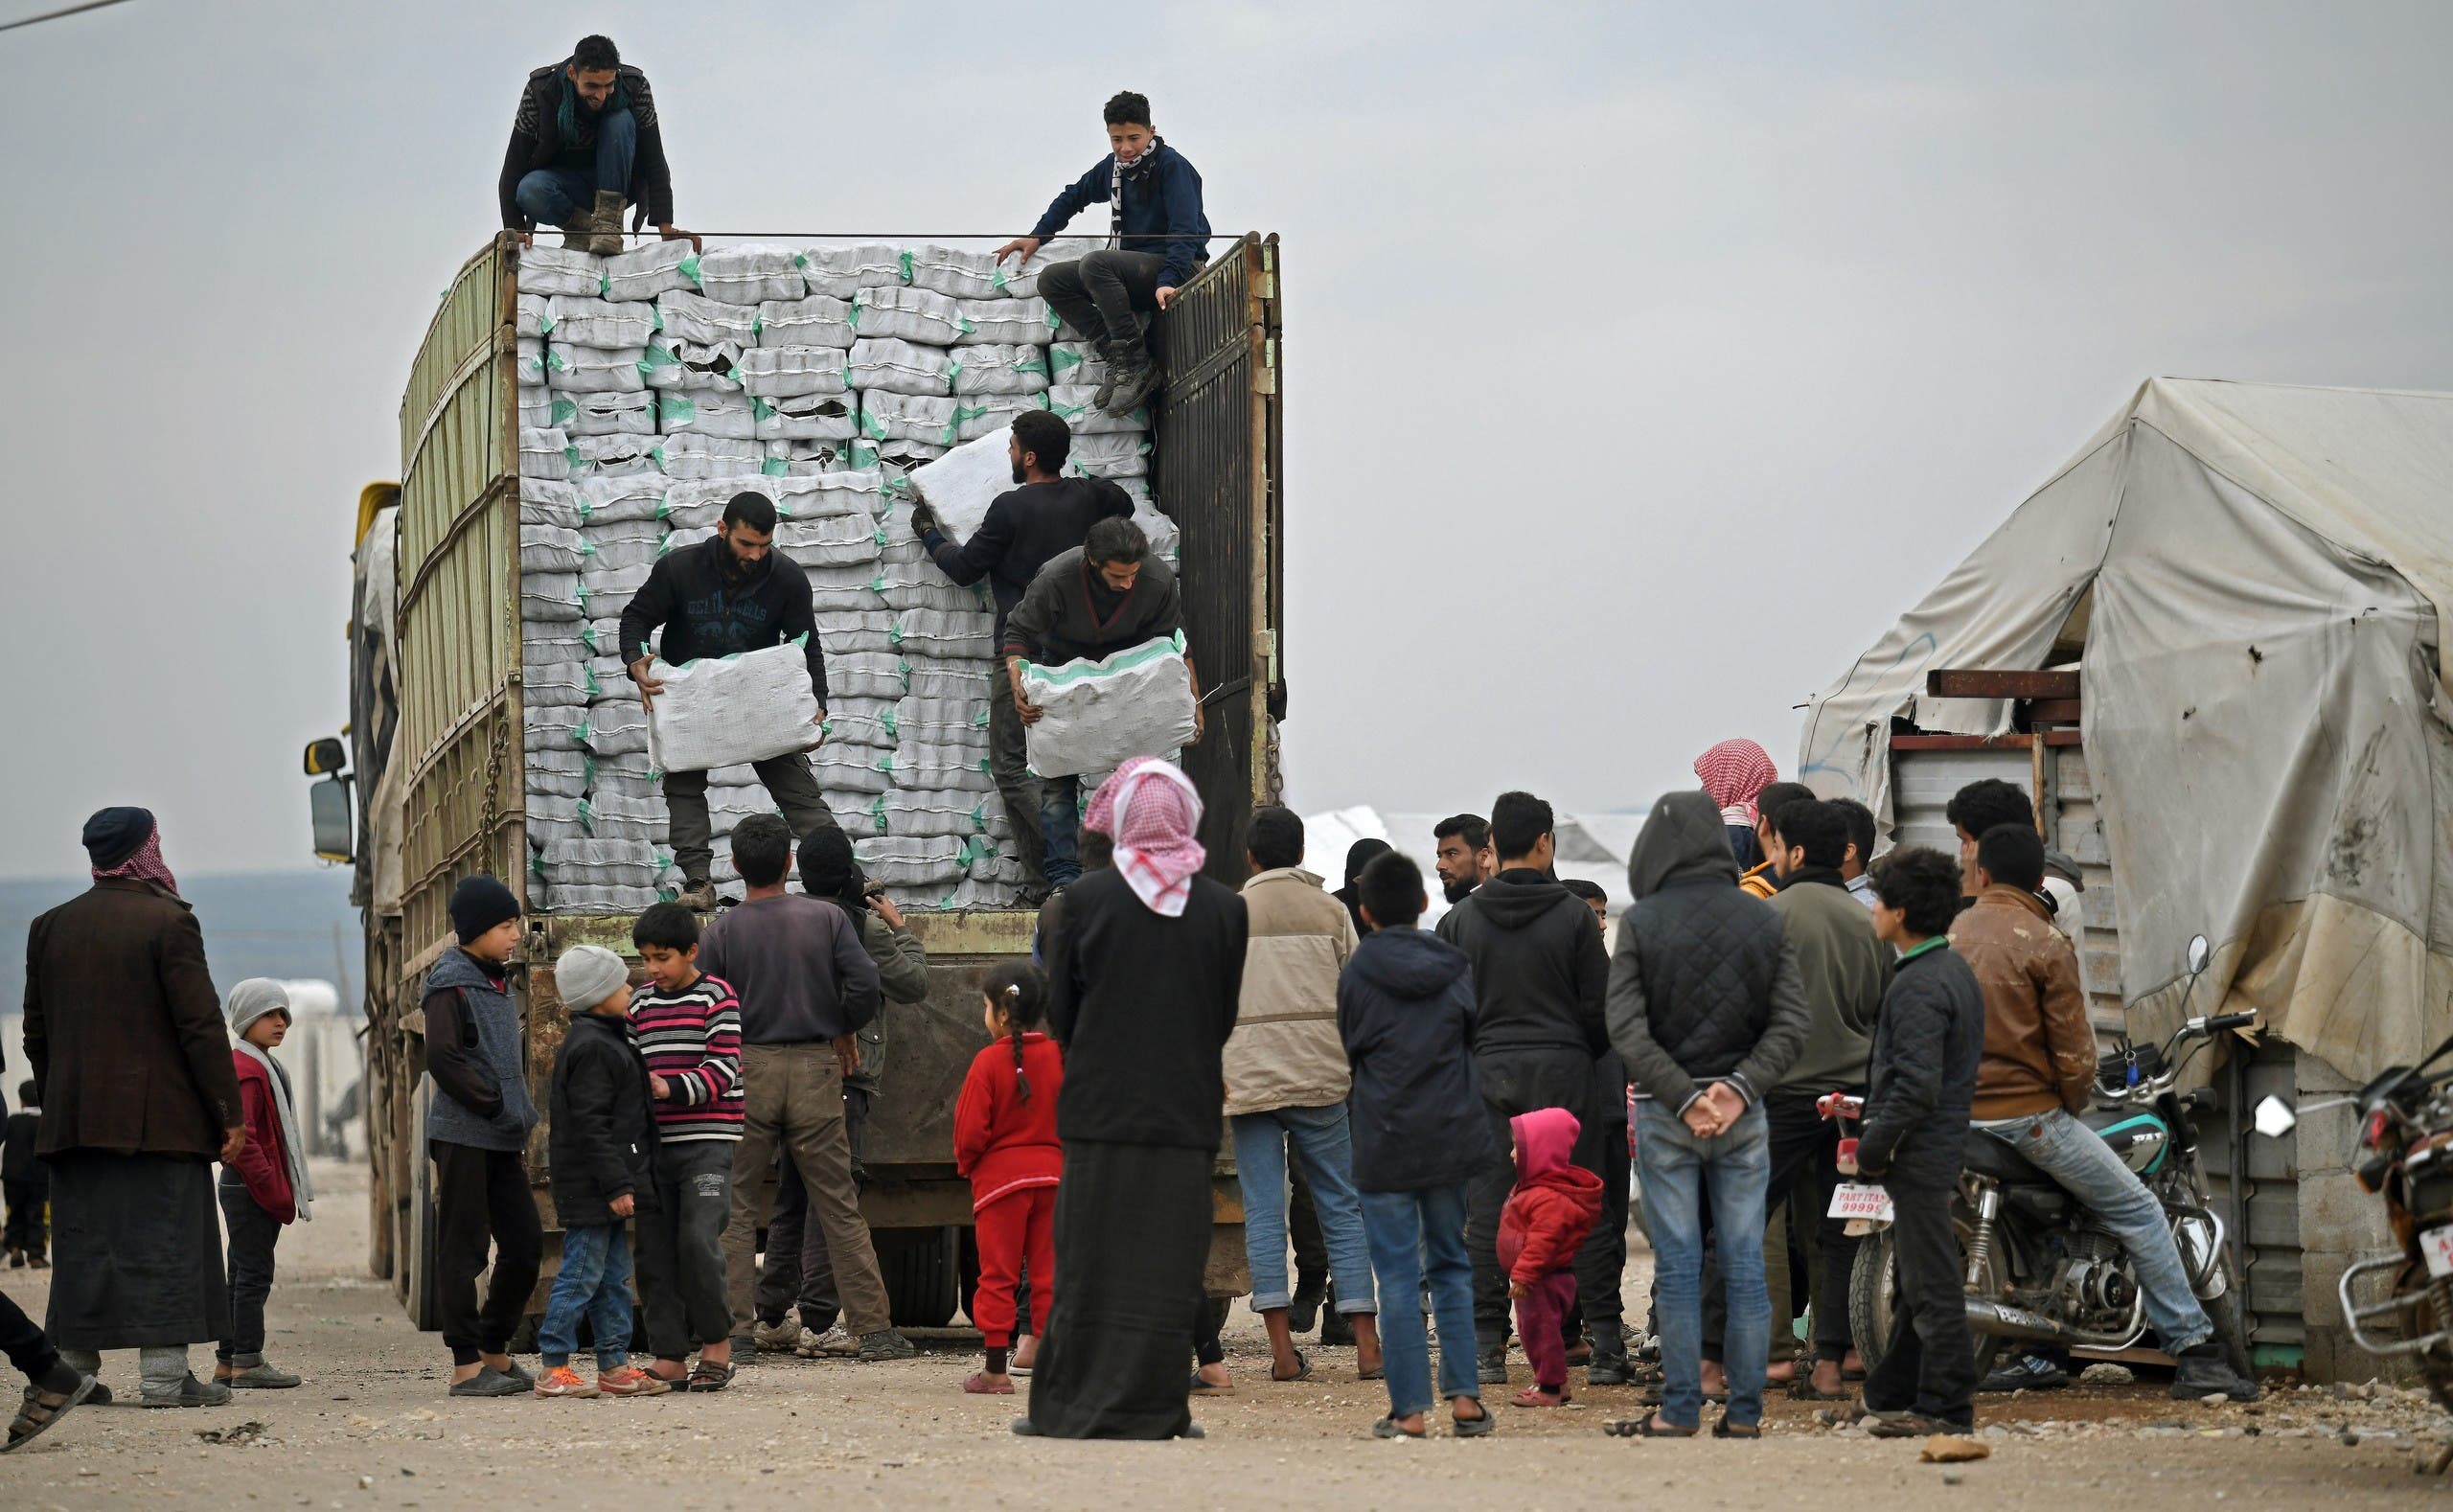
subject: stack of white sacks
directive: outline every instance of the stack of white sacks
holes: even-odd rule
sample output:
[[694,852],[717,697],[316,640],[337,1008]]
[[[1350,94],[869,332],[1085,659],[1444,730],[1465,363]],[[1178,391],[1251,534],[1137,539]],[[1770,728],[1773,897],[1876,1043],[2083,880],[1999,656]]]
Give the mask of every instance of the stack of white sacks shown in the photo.
[[[660,555],[708,538],[734,493],[755,489],[777,503],[776,548],[809,574],[830,681],[826,741],[813,757],[819,785],[870,877],[906,907],[1010,906],[1022,879],[1002,803],[988,775],[987,703],[997,671],[985,584],[958,588],[924,555],[908,525],[907,472],[959,444],[1002,430],[1021,408],[1051,408],[1073,427],[1070,472],[1112,478],[1135,496],[1137,518],[1171,561],[1176,529],[1151,503],[1148,413],[1109,418],[1088,403],[1104,374],[1095,350],[1070,339],[1035,287],[1040,271],[1094,244],[1054,241],[1019,270],[979,252],[940,247],[740,245],[697,254],[676,241],[608,258],[540,245],[521,253],[516,309],[521,588],[531,905],[560,913],[630,913],[678,891],[659,775],[650,768],[645,712],[620,660],[618,619]],[[776,807],[747,766],[709,773],[717,882],[737,884],[726,838],[742,817]]]

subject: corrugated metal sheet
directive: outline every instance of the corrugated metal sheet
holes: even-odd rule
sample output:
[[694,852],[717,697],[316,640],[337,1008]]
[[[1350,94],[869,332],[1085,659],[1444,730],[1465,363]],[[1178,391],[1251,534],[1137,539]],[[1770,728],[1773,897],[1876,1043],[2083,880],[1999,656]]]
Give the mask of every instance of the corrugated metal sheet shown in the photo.
[[2084,890],[2080,903],[2082,927],[2075,941],[2090,997],[2091,1017],[2099,1027],[2125,1026],[2125,1010],[2122,1002],[2117,885],[2091,768],[2081,746],[2049,747],[2045,820],[2049,844],[2070,856],[2080,866]]
[[1194,662],[1209,699],[1204,741],[1185,752],[1184,766],[1203,794],[1205,811],[1202,833],[1212,875],[1231,883],[1242,881],[1245,833],[1252,805],[1271,791],[1270,710],[1284,703],[1276,633],[1280,596],[1275,240],[1249,236],[1180,290],[1161,325],[1169,381],[1156,419],[1156,500],[1181,528],[1184,615]]
[[1946,803],[1965,785],[1987,778],[2009,782],[2026,791],[2032,789],[2029,753],[2020,748],[1969,750],[1907,750],[1893,753],[1894,844],[1927,846],[1956,857],[1960,846],[1954,827],[1945,814]]
[[[2232,1227],[2244,1230],[2248,1267],[2244,1295],[2254,1345],[2295,1350],[2305,1341],[2297,1141],[2263,1138],[2251,1134],[2235,1146],[2224,1109],[2220,1105],[2200,1118],[2201,1161],[2207,1176],[2212,1208]],[[2298,1101],[2297,1051],[2278,1038],[2270,1037],[2253,1046],[2235,1039],[2230,1049],[2248,1056],[2241,1072],[2241,1121],[2268,1094]],[[2245,1163],[2245,1224],[2231,1176],[2235,1163]],[[2226,1070],[2215,1071],[2212,1086],[2226,1104],[2233,1094],[2233,1080]]]

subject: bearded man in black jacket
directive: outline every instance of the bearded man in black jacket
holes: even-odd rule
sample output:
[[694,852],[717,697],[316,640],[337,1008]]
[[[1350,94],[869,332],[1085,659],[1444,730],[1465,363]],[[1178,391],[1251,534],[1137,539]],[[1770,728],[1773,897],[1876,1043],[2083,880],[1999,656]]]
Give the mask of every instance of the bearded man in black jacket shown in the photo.
[[[1581,1126],[1570,1161],[1599,1177],[1604,1125],[1596,1111],[1596,1060],[1609,1046],[1605,1006],[1610,963],[1588,905],[1550,876],[1555,848],[1551,806],[1530,793],[1503,792],[1493,804],[1489,836],[1499,859],[1499,872],[1443,916],[1435,931],[1471,961],[1478,1004],[1474,1044],[1479,1087],[1494,1132],[1495,1157],[1468,1196],[1467,1242],[1474,1268],[1479,1378],[1486,1384],[1504,1383],[1508,1330],[1507,1277],[1497,1259],[1498,1217],[1515,1179],[1509,1120],[1517,1114],[1555,1106],[1572,1112]],[[1597,1227],[1586,1246],[1597,1256],[1608,1241]],[[1595,1358],[1602,1357],[1607,1340],[1595,1340]]]

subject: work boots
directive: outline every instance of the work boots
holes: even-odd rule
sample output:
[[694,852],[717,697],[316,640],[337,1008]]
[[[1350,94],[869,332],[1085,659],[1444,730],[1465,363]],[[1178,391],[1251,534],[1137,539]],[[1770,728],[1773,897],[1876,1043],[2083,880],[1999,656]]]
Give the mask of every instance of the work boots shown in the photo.
[[687,881],[675,901],[695,912],[714,912],[720,904],[714,884],[709,881],[701,879]]
[[589,251],[599,230],[598,223],[592,212],[585,210],[574,210],[570,219],[564,226],[562,245],[564,249]]
[[588,250],[598,255],[609,256],[621,253],[624,249],[622,231],[628,206],[623,192],[600,189],[595,194],[593,215],[597,230]]
[[1117,343],[1117,352],[1109,360],[1113,388],[1106,403],[1095,406],[1111,417],[1126,417],[1142,408],[1160,388],[1162,380],[1157,365],[1145,345]]

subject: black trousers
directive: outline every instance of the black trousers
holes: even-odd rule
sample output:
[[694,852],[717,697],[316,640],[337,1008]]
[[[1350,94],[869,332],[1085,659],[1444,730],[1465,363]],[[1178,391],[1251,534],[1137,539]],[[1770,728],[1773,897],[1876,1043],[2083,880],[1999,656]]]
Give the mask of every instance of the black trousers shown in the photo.
[[12,1180],[0,1184],[0,1201],[5,1201],[6,1212],[5,1234],[0,1236],[0,1247],[23,1250],[30,1259],[43,1257],[47,1251],[48,1238],[46,1217],[47,1189],[45,1183],[34,1180]]
[[1075,262],[1051,265],[1040,276],[1039,290],[1066,325],[1089,342],[1126,342],[1145,351],[1138,312],[1157,309],[1158,278],[1165,260],[1159,253],[1100,249]]
[[1223,1363],[1224,1355],[1220,1325],[1221,1310],[1206,1294],[1197,1294],[1194,1313],[1194,1344],[1197,1365],[1204,1366]]
[[1881,1359],[1869,1369],[1864,1390],[1865,1407],[1875,1411],[1913,1411],[1964,1431],[1973,1424],[1973,1397],[1977,1384],[1972,1339],[1967,1322],[1960,1252],[1950,1217],[1957,1171],[1923,1173],[1894,1169],[1885,1180],[1896,1213],[1891,1231],[1898,1297],[1894,1305],[1892,1332]]
[[[1589,1055],[1567,1049],[1539,1048],[1519,1051],[1498,1050],[1478,1055],[1478,1069],[1494,1148],[1492,1161],[1469,1186],[1466,1237],[1469,1257],[1473,1265],[1477,1341],[1482,1350],[1505,1347],[1511,1314],[1507,1276],[1497,1258],[1498,1219],[1515,1180],[1509,1120],[1518,1114],[1554,1106],[1574,1112],[1583,1126],[1570,1155],[1571,1163],[1608,1181],[1601,1152],[1608,1130],[1594,1108],[1594,1063]],[[1610,1244],[1605,1224],[1597,1223],[1575,1262],[1580,1280],[1591,1256],[1597,1256]]]
[[1591,1237],[1575,1257],[1578,1300],[1563,1315],[1563,1340],[1571,1346],[1580,1335],[1594,1343],[1596,1355],[1616,1354],[1623,1347],[1623,1302],[1621,1294],[1627,1254],[1626,1230],[1630,1216],[1631,1156],[1628,1145],[1628,1124],[1604,1122],[1601,1126],[1602,1141],[1599,1154],[1604,1189],[1602,1209]]
[[0,1353],[4,1353],[11,1365],[31,1381],[40,1381],[59,1364],[59,1357],[41,1328],[5,1294],[0,1294]]
[[[1845,1220],[1827,1217],[1831,1191],[1837,1180],[1838,1124],[1820,1117],[1815,1109],[1816,1094],[1768,1096],[1763,1102],[1768,1127],[1770,1168],[1766,1199],[1767,1214],[1795,1190],[1812,1201],[1811,1215],[1792,1206],[1790,1220],[1792,1235],[1807,1222],[1816,1225],[1820,1304],[1813,1313],[1814,1352],[1818,1358],[1839,1362],[1852,1346],[1845,1299],[1859,1242],[1845,1233]],[[1722,1361],[1727,1304],[1714,1252],[1708,1248],[1704,1275],[1703,1359]],[[1793,1310],[1803,1298],[1792,1295]]]
[[218,1190],[228,1236],[227,1264],[231,1332],[217,1348],[217,1361],[244,1369],[262,1363],[265,1338],[264,1311],[275,1274],[275,1249],[284,1226],[258,1203],[236,1173],[225,1167]]
[[[458,1365],[475,1363],[482,1354],[502,1353],[520,1321],[542,1267],[543,1232],[521,1155],[434,1140],[428,1143],[436,1166],[437,1262],[443,1340]],[[493,1267],[486,1297],[480,1304],[475,1280],[486,1268],[490,1245],[493,1252]]]

